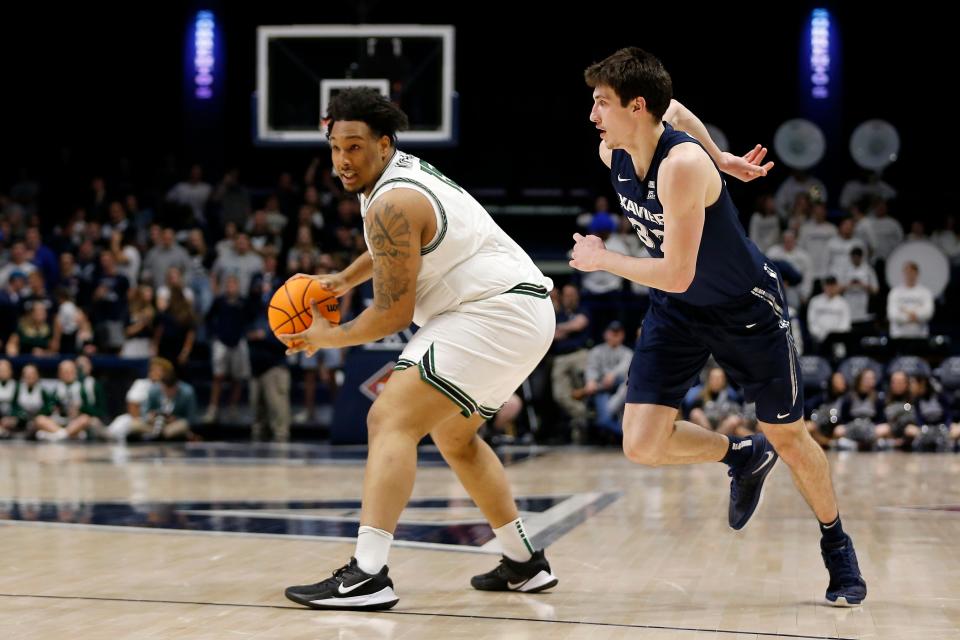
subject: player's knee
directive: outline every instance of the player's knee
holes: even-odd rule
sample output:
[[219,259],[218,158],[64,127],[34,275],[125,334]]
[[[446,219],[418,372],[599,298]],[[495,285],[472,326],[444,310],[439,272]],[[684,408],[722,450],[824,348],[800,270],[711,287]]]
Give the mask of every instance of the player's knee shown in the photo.
[[368,441],[372,442],[378,438],[390,433],[402,433],[418,440],[427,433],[423,426],[423,421],[414,419],[411,415],[402,411],[395,405],[391,405],[381,402],[375,402],[368,413],[367,418]]
[[476,450],[478,437],[472,433],[468,436],[464,436],[460,434],[443,434],[433,432],[431,435],[435,445],[439,448],[444,457],[448,459],[469,459],[476,455]]
[[374,403],[367,415],[367,421],[368,441],[372,442],[380,437],[386,432],[396,426],[396,421],[392,416],[392,412],[381,403]]
[[646,466],[657,466],[661,463],[660,456],[660,449],[646,431],[639,429],[635,429],[630,431],[625,430],[623,440],[623,452],[629,461]]
[[765,429],[764,433],[780,457],[789,463],[802,454],[804,441],[812,437],[801,420],[793,424],[783,425],[778,425]]
[[648,466],[657,466],[663,463],[662,457],[666,440],[674,426],[675,414],[663,414],[657,411],[644,411],[630,411],[624,416],[623,433],[623,450],[626,457],[632,462]]

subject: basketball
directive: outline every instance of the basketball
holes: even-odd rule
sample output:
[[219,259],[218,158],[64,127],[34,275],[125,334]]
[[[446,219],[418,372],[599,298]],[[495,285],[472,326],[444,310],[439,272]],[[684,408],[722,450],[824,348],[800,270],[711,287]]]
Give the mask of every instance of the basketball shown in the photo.
[[273,295],[268,308],[268,321],[275,336],[302,332],[312,324],[311,300],[317,301],[319,311],[331,324],[338,325],[341,319],[338,300],[322,287],[319,282],[313,279],[301,277],[287,280]]

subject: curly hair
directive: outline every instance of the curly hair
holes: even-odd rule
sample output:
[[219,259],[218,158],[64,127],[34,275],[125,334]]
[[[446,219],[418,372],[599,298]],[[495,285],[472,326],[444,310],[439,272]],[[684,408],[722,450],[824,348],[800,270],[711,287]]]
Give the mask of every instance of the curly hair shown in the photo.
[[363,87],[344,89],[331,99],[326,122],[328,139],[335,123],[339,120],[365,122],[376,137],[388,136],[395,146],[397,141],[397,132],[409,128],[409,118],[400,108],[374,89]]

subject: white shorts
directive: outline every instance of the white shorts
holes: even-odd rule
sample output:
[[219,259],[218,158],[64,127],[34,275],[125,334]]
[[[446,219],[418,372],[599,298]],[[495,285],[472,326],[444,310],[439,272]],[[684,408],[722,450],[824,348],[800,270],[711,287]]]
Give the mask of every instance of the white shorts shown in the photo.
[[422,379],[446,395],[458,406],[466,418],[477,412],[485,418],[492,417],[539,364],[553,341],[555,329],[555,311],[546,289],[533,285],[521,285],[505,293],[484,300],[464,303],[454,310],[435,316],[416,332],[398,360],[396,371],[417,365]]
[[212,359],[212,371],[215,376],[228,376],[235,380],[249,379],[251,373],[251,366],[248,345],[246,341],[242,340],[234,347],[228,347],[218,340],[213,340],[211,353]]

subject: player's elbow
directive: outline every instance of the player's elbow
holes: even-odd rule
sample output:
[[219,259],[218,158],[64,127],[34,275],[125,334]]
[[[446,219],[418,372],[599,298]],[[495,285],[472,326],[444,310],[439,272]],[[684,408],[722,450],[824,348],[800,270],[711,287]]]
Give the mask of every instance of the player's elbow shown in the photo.
[[413,314],[414,310],[411,306],[409,309],[402,309],[398,308],[395,313],[389,314],[387,322],[387,328],[390,333],[398,333],[408,328],[413,323]]
[[689,289],[693,282],[695,275],[695,268],[693,269],[682,269],[674,270],[667,287],[667,292],[674,293],[684,293]]

